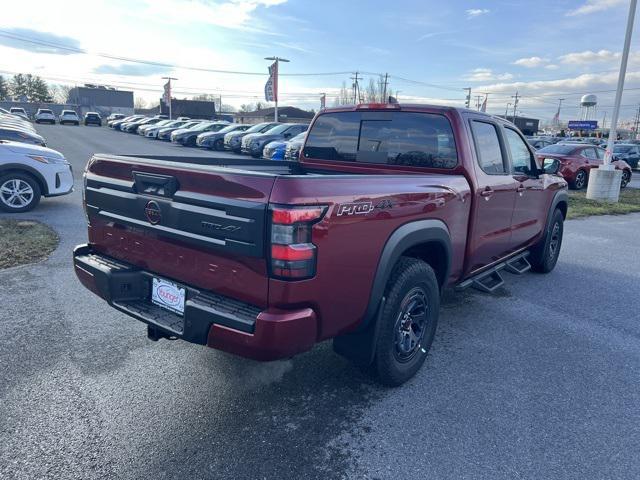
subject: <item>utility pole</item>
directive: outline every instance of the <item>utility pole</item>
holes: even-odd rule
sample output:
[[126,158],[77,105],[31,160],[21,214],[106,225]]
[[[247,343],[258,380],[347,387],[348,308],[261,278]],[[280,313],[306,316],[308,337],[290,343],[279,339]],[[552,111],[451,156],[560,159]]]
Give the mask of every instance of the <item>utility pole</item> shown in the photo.
[[275,56],[273,57],[266,57],[263,59],[271,61],[275,61],[275,72],[273,81],[274,83],[274,99],[275,103],[274,114],[274,121],[278,123],[278,89],[279,67],[279,62],[285,62],[289,64],[290,60]]
[[559,102],[557,114],[557,125],[555,126],[559,126],[560,122],[560,115],[562,102],[566,99],[564,98],[559,98],[558,100]]
[[634,128],[634,132],[637,137],[639,125],[640,121],[640,104],[636,113]]
[[470,108],[471,96],[471,87],[464,88],[465,91],[467,91],[466,99],[465,104],[466,108]]
[[387,103],[388,100],[387,95],[388,77],[388,73],[385,73],[384,81],[383,94],[382,103]]
[[169,119],[172,119],[172,109],[171,88],[171,81],[174,80],[178,80],[177,78],[173,77],[162,77],[162,79],[164,79],[168,80],[168,84],[169,88],[168,97],[167,102],[168,100],[169,114]]
[[517,113],[517,108],[519,100],[519,97],[518,92],[517,90],[515,96],[510,97],[513,98],[514,98],[512,122],[515,124],[515,121]]
[[355,104],[359,103],[359,72],[356,71],[354,74],[354,77],[351,77],[352,81],[353,81],[352,85],[353,91],[353,99],[354,99],[353,103]]
[[606,126],[606,123],[607,111],[604,111],[603,121],[602,125],[603,135],[604,137],[604,130]]
[[483,98],[482,95],[477,95],[475,96],[476,100],[476,108],[479,112],[481,104],[480,100]]
[[222,97],[220,93],[219,98],[219,114],[222,114]]

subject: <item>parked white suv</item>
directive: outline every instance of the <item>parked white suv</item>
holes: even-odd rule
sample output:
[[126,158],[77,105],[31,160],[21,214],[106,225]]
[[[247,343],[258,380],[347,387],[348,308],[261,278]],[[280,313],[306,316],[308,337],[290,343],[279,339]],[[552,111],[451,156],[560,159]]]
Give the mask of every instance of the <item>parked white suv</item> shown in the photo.
[[42,109],[38,109],[34,117],[35,123],[47,123],[56,124],[56,118],[52,110],[48,109],[44,109],[40,108]]
[[62,125],[66,123],[74,124],[74,125],[78,126],[80,123],[80,119],[76,112],[72,110],[63,110],[59,118],[59,123]]
[[25,212],[31,210],[37,206],[42,196],[49,197],[67,194],[73,192],[73,176],[71,167],[62,154],[52,149],[20,143],[4,141],[0,141],[0,210],[8,212]]
[[25,120],[30,121],[28,116],[24,108],[20,107],[11,107],[10,109],[10,113],[21,118]]

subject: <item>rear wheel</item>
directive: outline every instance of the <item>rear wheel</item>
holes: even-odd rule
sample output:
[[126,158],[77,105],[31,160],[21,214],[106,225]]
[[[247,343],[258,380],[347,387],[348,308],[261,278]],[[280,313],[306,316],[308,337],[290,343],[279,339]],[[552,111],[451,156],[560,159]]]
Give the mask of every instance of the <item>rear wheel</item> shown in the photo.
[[549,273],[554,269],[558,259],[562,243],[563,233],[563,226],[564,218],[562,212],[557,209],[554,212],[544,237],[531,251],[529,259],[533,271],[540,273]]
[[583,170],[579,170],[576,175],[575,179],[572,183],[572,187],[577,190],[581,190],[585,188],[587,184],[588,178],[587,172]]
[[621,184],[621,188],[626,188],[629,183],[631,178],[631,174],[630,171],[626,170],[623,170],[622,175]]
[[402,257],[396,266],[386,288],[386,301],[380,320],[379,333],[376,344],[373,368],[382,384],[390,386],[399,386],[415,375],[424,362],[434,337],[438,320],[440,297],[439,287],[434,270],[426,263],[415,258]]
[[38,205],[41,195],[41,190],[37,181],[32,177],[28,175],[16,172],[7,174],[0,176],[0,209],[7,212],[17,213],[30,211]]

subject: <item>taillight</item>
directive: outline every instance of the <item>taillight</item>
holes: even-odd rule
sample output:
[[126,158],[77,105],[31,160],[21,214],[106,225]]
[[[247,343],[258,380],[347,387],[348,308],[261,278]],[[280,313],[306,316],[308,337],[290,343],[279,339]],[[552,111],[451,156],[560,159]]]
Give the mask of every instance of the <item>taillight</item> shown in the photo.
[[314,224],[321,220],[326,210],[325,206],[284,207],[274,206],[271,209],[271,231],[270,264],[271,276],[278,278],[292,280],[298,280],[310,278],[315,276],[317,248],[312,242],[312,228]]

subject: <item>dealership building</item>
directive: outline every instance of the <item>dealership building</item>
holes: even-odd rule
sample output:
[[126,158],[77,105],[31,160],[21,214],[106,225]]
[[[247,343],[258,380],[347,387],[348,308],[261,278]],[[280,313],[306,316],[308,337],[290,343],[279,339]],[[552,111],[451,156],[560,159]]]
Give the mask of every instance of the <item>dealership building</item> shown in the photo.
[[103,117],[113,113],[119,113],[131,116],[134,112],[134,97],[132,91],[126,91],[100,85],[85,84],[83,87],[75,87],[70,90],[67,99],[67,103],[75,105],[79,114],[85,114],[86,112],[93,111],[100,113]]
[[500,117],[510,121],[516,125],[521,132],[525,135],[532,136],[536,135],[539,129],[540,119],[529,118],[520,116],[515,117],[511,116],[498,115]]

